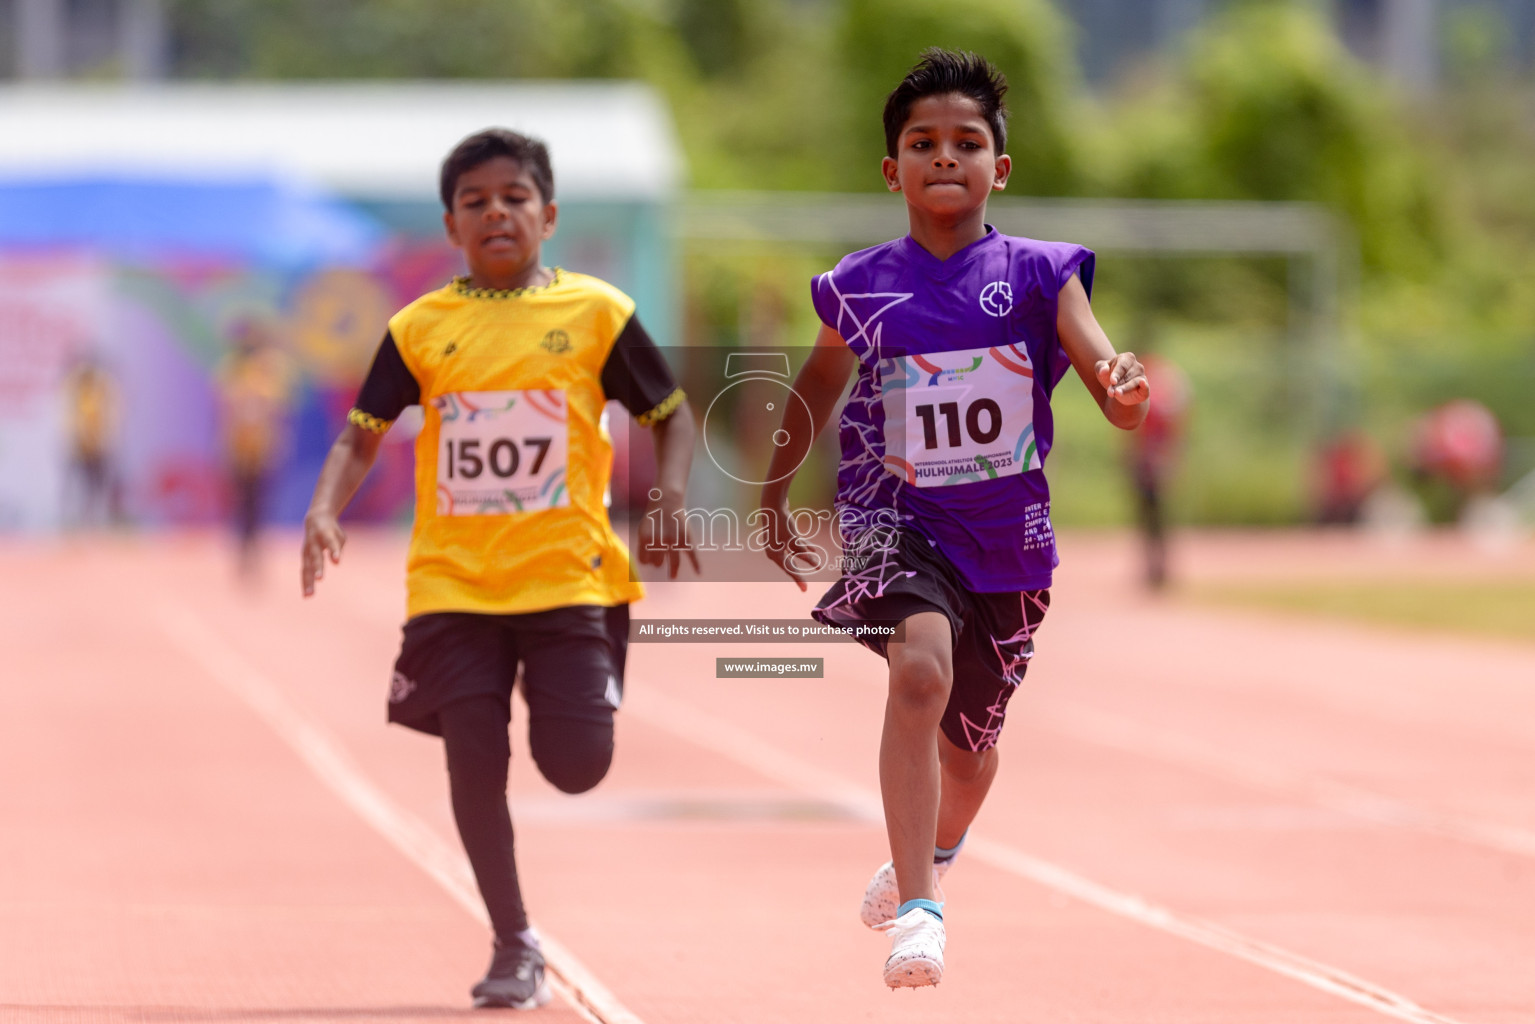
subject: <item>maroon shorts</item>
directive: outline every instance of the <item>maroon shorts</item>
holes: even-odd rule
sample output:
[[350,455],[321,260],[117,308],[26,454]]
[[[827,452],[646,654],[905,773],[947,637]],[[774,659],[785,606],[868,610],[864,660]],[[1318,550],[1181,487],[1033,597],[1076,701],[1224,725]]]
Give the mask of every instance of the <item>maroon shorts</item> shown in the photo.
[[[953,644],[953,684],[940,727],[949,740],[962,749],[982,752],[995,746],[1003,724],[1007,701],[1022,681],[1033,652],[1033,634],[1049,609],[1049,589],[995,593],[971,593],[947,560],[918,532],[903,530],[894,536],[894,543],[845,554],[858,568],[847,570],[811,611],[812,617],[823,624],[851,628],[871,622],[898,622],[920,612],[940,612],[950,621]],[[886,657],[885,639],[862,633],[859,642]]]

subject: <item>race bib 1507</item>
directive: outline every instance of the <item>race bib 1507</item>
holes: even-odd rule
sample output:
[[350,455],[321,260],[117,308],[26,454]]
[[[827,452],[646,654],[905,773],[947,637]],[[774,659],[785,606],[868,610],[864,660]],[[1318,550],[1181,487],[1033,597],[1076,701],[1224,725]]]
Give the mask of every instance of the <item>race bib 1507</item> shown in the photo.
[[881,398],[885,419],[885,468],[918,488],[945,486],[1016,475],[1042,466],[1036,447],[1033,408],[1034,371],[1026,351],[1019,345],[921,354],[881,361]]
[[564,390],[510,390],[506,391],[454,392],[432,399],[440,419],[437,460],[437,513],[444,516],[503,515],[569,506],[567,482],[568,408]]

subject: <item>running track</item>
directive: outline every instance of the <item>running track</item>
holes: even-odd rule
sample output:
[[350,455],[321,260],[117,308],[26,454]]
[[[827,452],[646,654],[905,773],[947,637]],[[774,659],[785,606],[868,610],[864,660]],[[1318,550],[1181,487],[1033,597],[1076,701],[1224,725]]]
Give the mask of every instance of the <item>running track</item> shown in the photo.
[[[887,993],[878,976],[887,941],[867,933],[854,916],[865,877],[884,857],[874,765],[883,688],[877,660],[851,646],[634,645],[615,770],[595,793],[568,799],[539,780],[517,732],[513,804],[530,911],[554,941],[565,997],[528,1020],[629,1022],[933,1021],[1000,1022],[1531,1022],[1535,1011],[1535,648],[1149,601],[1130,584],[1129,550],[1122,538],[1067,537],[1053,608],[1025,692],[1013,701],[1001,776],[960,866],[949,876],[949,973],[938,991]],[[266,588],[253,595],[232,586],[229,552],[214,537],[114,538],[0,546],[0,638],[6,710],[0,728],[0,1022],[435,1021],[461,1017],[489,946],[449,820],[438,744],[382,723],[382,701],[399,632],[403,538],[360,534],[308,604],[297,598],[295,539],[274,538]],[[1535,572],[1535,549],[1485,554],[1450,541],[1387,551],[1330,539],[1229,537],[1188,541],[1185,570],[1196,575],[1412,572],[1412,578]],[[787,584],[757,587],[655,585],[642,617],[800,617],[811,600]],[[825,656],[826,680],[715,680],[716,654]]]

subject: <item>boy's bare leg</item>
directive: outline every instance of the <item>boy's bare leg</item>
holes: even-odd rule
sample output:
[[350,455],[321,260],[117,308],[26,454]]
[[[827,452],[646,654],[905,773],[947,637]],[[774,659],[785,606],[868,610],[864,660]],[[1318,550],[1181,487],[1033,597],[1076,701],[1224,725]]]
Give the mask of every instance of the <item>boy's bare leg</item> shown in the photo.
[[921,612],[904,620],[905,640],[888,644],[890,679],[880,753],[881,792],[900,901],[933,899],[932,860],[942,787],[938,744],[939,724],[949,696],[952,679],[952,634],[948,618],[939,612]]
[[999,764],[997,748],[976,752],[957,747],[940,729],[938,736],[938,749],[941,768],[941,796],[937,816],[936,845],[951,849],[960,841],[979,811],[995,778]]

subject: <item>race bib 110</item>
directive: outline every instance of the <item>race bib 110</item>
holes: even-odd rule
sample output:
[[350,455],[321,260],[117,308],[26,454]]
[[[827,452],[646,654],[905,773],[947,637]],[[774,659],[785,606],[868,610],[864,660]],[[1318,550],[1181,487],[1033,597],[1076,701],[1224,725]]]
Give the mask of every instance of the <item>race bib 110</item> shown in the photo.
[[1042,466],[1035,442],[1033,407],[1034,371],[1026,351],[1019,345],[921,354],[881,361],[881,398],[885,419],[885,468],[916,487],[945,486],[1016,475]]
[[440,420],[437,460],[437,513],[448,516],[503,515],[568,506],[567,470],[568,408],[564,390],[510,390],[506,391],[454,392],[432,399]]

